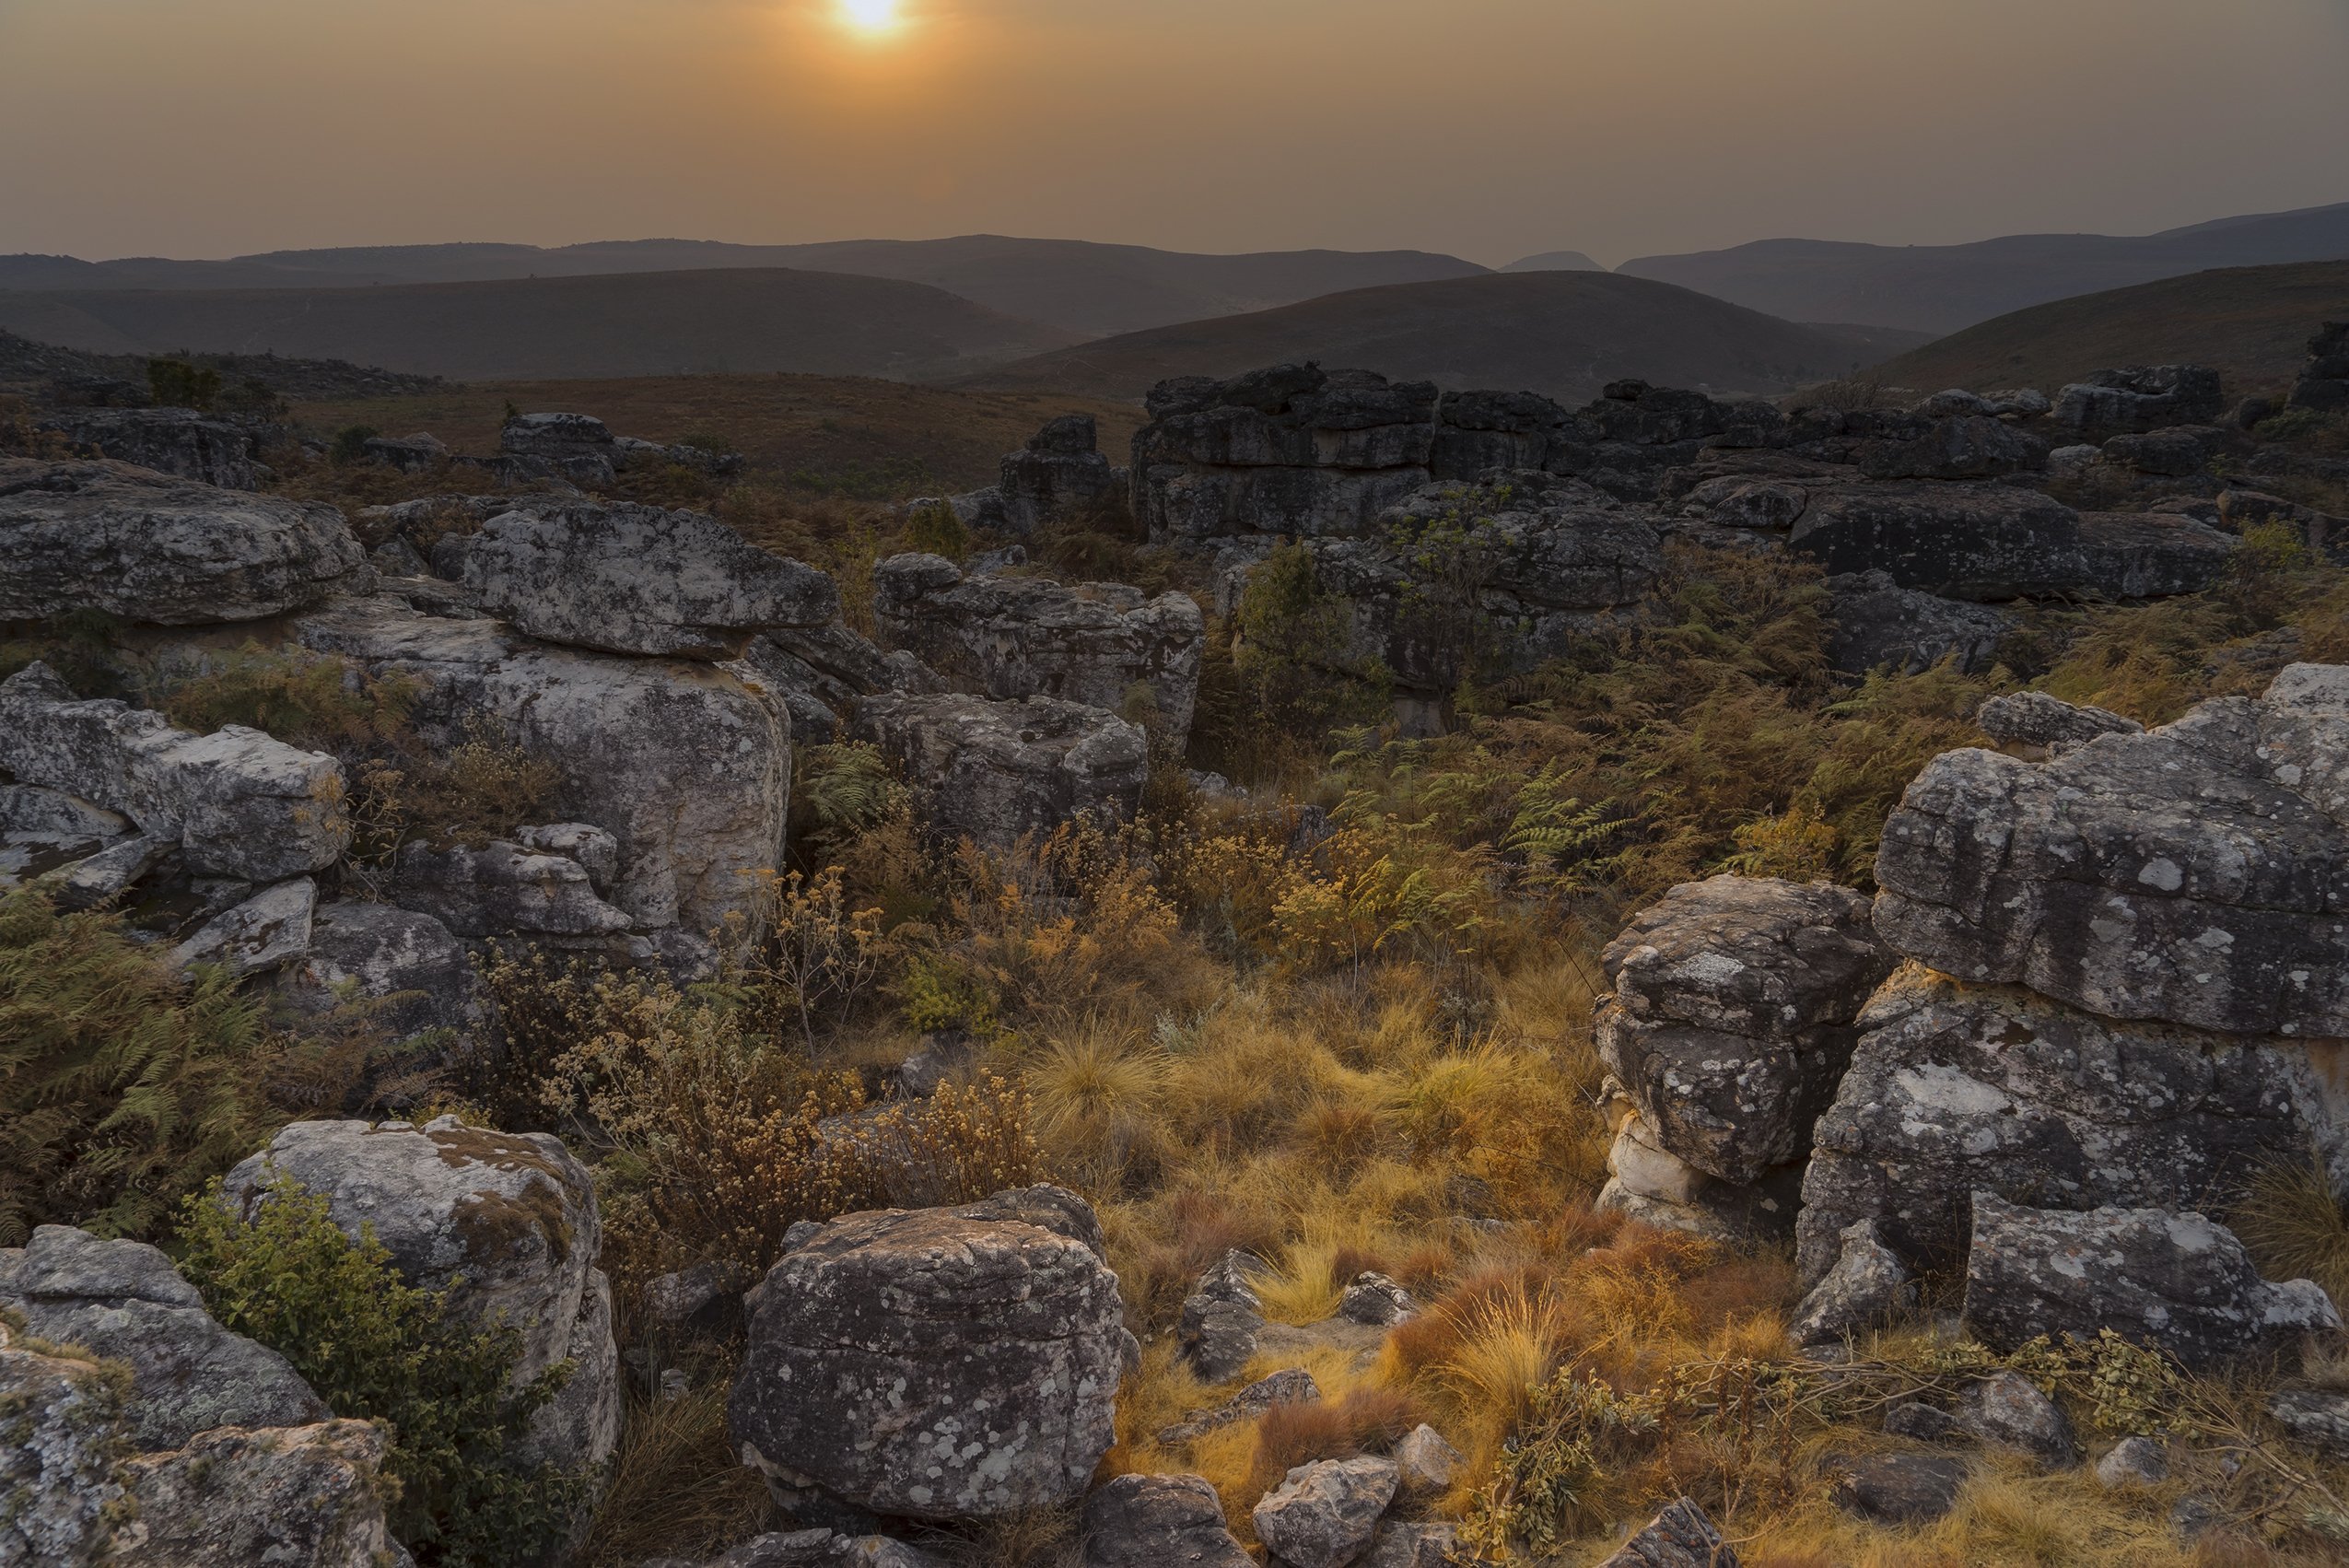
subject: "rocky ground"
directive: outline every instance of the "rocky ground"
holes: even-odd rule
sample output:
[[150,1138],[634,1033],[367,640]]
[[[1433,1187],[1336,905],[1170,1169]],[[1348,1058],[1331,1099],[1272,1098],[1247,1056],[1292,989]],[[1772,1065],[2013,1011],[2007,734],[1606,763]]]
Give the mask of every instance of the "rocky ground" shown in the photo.
[[1046,424],[979,493],[789,512],[732,452],[628,439],[582,414],[517,411],[494,454],[98,396],[72,366],[0,434],[0,1563],[1232,1564],[1393,1568],[1516,1558],[1630,1564],[2329,1562],[2349,1549],[2349,527],[2340,328],[2327,328],[2286,404],[2238,404],[2196,367],[2121,369],[2043,395],[1825,388],[1780,406],[1621,382],[1584,409],[1302,366],[1157,388],[1123,465],[1081,415]]

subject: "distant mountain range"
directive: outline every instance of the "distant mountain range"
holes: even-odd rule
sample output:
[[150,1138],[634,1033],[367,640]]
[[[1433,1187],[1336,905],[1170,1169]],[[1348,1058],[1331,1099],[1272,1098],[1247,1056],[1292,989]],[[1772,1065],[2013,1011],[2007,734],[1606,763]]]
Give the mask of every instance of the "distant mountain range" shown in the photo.
[[1674,284],[1791,320],[1849,322],[1945,333],[2038,304],[2212,269],[2349,258],[2349,203],[2283,213],[2232,217],[2135,238],[2084,234],[2019,235],[1949,246],[1893,247],[1793,239],[1758,241],[1726,250],[1635,259],[1617,271]]
[[1052,391],[1106,399],[1138,399],[1157,380],[1178,375],[1228,376],[1280,361],[1316,360],[1326,366],[1372,369],[1397,379],[1431,380],[1448,388],[1529,389],[1572,403],[1588,401],[1608,381],[1628,377],[1726,392],[1773,393],[1847,373],[1922,342],[1919,333],[1800,325],[1661,283],[1602,272],[1536,271],[1356,290],[1245,315],[1224,317],[1093,341],[978,373],[963,384],[1021,391]]
[[1578,251],[1553,251],[1522,258],[1499,269],[1504,273],[1556,271],[1608,271],[1584,253]]
[[101,353],[158,354],[181,350],[338,359],[459,379],[611,378],[720,371],[780,371],[916,380],[951,375],[1077,342],[1081,334],[1008,315],[941,289],[890,279],[767,268],[357,287],[73,290],[0,293],[0,327],[41,343]]
[[1192,254],[1133,246],[980,235],[931,240],[863,240],[790,246],[754,246],[681,240],[595,242],[555,249],[475,243],[276,252],[209,263],[141,258],[93,263],[63,256],[0,256],[0,291],[64,290],[324,288],[783,267],[928,284],[1004,313],[1078,334],[1102,335],[1217,315],[1251,311],[1350,288],[1482,275],[1487,269],[1455,257],[1415,252],[1350,252],[1320,250],[1232,255]]

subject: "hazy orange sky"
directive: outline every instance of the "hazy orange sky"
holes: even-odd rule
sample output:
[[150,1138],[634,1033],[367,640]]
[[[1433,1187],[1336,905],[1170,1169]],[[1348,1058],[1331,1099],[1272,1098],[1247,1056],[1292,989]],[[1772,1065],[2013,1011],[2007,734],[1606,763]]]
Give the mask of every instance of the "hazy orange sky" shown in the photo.
[[0,252],[218,256],[289,247],[484,240],[547,243],[661,235],[767,242],[993,231],[1213,250],[1416,247],[1496,263],[1538,250],[1582,248],[1604,261],[1785,235],[1937,243],[2037,228],[2137,232],[2226,215],[2349,200],[2349,0],[899,0],[896,27],[860,35],[832,0],[0,0]]

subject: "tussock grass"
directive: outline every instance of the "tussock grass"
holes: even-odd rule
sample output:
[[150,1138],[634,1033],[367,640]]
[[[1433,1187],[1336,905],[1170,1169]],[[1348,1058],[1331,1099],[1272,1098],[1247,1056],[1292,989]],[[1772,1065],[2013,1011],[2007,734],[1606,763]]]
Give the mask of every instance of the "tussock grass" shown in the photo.
[[759,1530],[773,1510],[765,1483],[757,1472],[736,1462],[726,1420],[727,1378],[714,1375],[676,1398],[646,1398],[632,1387],[608,1485],[579,1557],[586,1568],[632,1568],[650,1556],[705,1556]]
[[2338,1304],[2349,1303],[2349,1211],[2336,1196],[2324,1168],[2313,1163],[2275,1167],[2259,1176],[2227,1220],[2269,1279],[2311,1279]]

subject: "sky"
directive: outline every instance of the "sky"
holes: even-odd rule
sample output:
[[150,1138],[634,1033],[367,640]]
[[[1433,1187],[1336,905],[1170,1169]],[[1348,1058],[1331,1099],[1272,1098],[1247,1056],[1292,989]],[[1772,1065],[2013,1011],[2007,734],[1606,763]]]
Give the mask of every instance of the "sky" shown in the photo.
[[287,248],[479,240],[543,244],[665,236],[766,243],[985,232],[1100,240],[1197,251],[1416,248],[1497,264],[1534,252],[1579,248],[1605,262],[1787,236],[1935,244],[2030,230],[2142,232],[2224,216],[2349,201],[2349,0],[0,0],[0,252],[216,257]]

